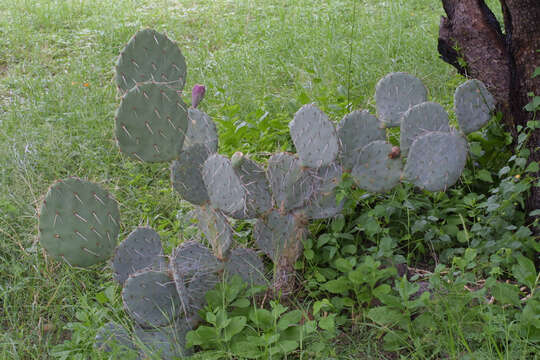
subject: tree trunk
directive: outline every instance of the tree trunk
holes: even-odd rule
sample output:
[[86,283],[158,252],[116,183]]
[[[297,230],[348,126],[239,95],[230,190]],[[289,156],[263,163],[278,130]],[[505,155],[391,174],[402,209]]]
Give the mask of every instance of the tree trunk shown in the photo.
[[[459,73],[483,81],[496,99],[498,110],[502,112],[505,125],[516,139],[518,125],[525,126],[527,122],[533,118],[533,114],[525,111],[524,107],[530,100],[527,94],[532,92],[540,96],[540,76],[533,79],[531,77],[536,67],[540,66],[540,41],[540,0],[500,0],[504,23],[504,34],[495,16],[482,0],[441,0],[447,17],[442,17],[440,25],[438,49],[442,59],[456,68]],[[535,129],[527,145],[531,152],[529,162],[540,162],[540,129]],[[533,186],[526,205],[528,211],[540,208],[540,188]],[[534,230],[537,236],[539,232],[538,225]],[[536,113],[536,119],[540,119],[540,114]],[[540,173],[535,173],[537,181]]]

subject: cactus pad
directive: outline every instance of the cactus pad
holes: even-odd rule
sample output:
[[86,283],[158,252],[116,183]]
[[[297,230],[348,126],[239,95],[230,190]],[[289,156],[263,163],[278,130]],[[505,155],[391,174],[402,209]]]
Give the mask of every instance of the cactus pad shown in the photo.
[[272,206],[272,198],[270,192],[270,186],[264,169],[258,164],[241,153],[237,152],[232,156],[231,161],[235,173],[240,180],[245,191],[246,197],[246,205],[245,210],[237,214],[231,214],[232,218],[243,219],[253,218],[260,214],[267,212]]
[[481,81],[475,79],[471,79],[460,85],[456,90],[454,96],[455,113],[461,130],[466,134],[479,130],[482,127],[490,120],[492,111],[495,109],[495,100]]
[[198,220],[198,226],[200,230],[205,236],[209,243],[211,244],[214,254],[218,259],[223,260],[227,257],[233,241],[233,231],[227,219],[221,212],[210,207],[201,207],[195,210],[196,216]]
[[399,126],[403,115],[408,109],[415,105],[427,101],[427,91],[425,87],[419,79],[409,74],[401,72],[395,72],[387,75],[378,82],[376,86],[375,98],[377,111],[380,119],[385,123],[387,127]]
[[113,271],[114,269],[113,277],[119,284],[123,284],[130,275],[144,269],[151,269],[159,271],[167,269],[167,263],[163,253],[162,244],[158,233],[151,228],[143,227],[139,227],[130,233],[128,237],[117,246],[112,263]]
[[335,160],[339,151],[338,140],[336,132],[333,124],[324,113],[313,104],[309,104],[303,106],[295,115],[293,120],[289,125],[291,137],[296,148],[298,155],[303,166],[315,168],[329,164]]
[[347,170],[351,170],[353,168],[359,153],[362,148],[369,143],[376,140],[385,140],[386,136],[386,132],[384,128],[384,124],[366,110],[354,111],[346,115],[339,123],[337,129],[337,133],[341,143],[341,159],[343,167]]
[[307,234],[303,220],[292,214],[288,214],[282,215],[278,210],[274,210],[266,216],[257,220],[253,228],[253,233],[257,246],[269,257],[275,262],[278,262],[279,258],[286,257],[295,261],[302,247],[302,242]]
[[158,355],[160,360],[172,360],[181,359],[191,354],[191,351],[187,350],[185,345],[187,332],[191,330],[191,328],[184,318],[177,321],[175,321],[173,325],[152,329],[135,328],[135,335],[140,342],[139,346],[142,360],[148,358]]
[[120,150],[127,155],[140,161],[155,162],[168,161],[176,159],[182,148],[188,123],[187,116],[187,107],[176,91],[163,85],[152,83],[146,83],[134,87],[122,98],[120,106],[117,111],[115,120],[116,124],[115,133]]
[[269,158],[267,172],[271,187],[273,197],[278,208],[283,213],[296,208],[302,207],[314,192],[314,184],[315,178],[313,175],[313,169],[306,168],[302,168],[298,159],[295,155],[287,153],[278,153],[273,155]]
[[385,192],[390,190],[400,182],[402,167],[401,158],[392,156],[392,145],[383,141],[378,140],[370,143],[363,148],[359,155],[357,163],[351,172],[351,174],[359,187],[367,191],[374,192]]
[[343,200],[339,204],[336,199],[337,193],[337,186],[340,184],[342,176],[342,168],[338,164],[335,163],[319,168],[316,175],[318,181],[313,195],[306,206],[303,211],[308,218],[315,219],[321,219],[333,217],[341,211],[343,207]]
[[204,294],[215,286],[219,280],[218,276],[218,272],[222,270],[222,264],[211,252],[211,251],[198,242],[193,241],[189,241],[183,243],[175,249],[170,260],[170,269],[177,287],[178,292],[181,296],[182,306],[182,310],[187,315],[195,313],[204,306],[205,302]]
[[214,153],[217,152],[218,146],[218,138],[216,125],[208,115],[197,109],[189,108],[188,113],[188,123],[187,132],[184,140],[183,149],[186,150],[190,147],[196,144],[204,144],[210,153]]
[[455,132],[430,132],[417,138],[413,143],[410,149],[404,172],[406,178],[419,188],[431,191],[443,191],[454,184],[459,178],[465,166],[468,150],[467,142],[464,137]]
[[229,278],[235,275],[239,275],[246,283],[253,285],[266,285],[266,280],[264,274],[264,267],[262,261],[253,250],[244,248],[235,248],[232,252],[225,266],[224,273],[226,278]]
[[120,217],[116,201],[111,197],[109,193],[96,184],[76,178],[70,178],[57,182],[50,187],[40,210],[39,223],[39,239],[42,245],[50,256],[57,259],[63,259],[68,263],[74,266],[86,267],[105,260],[111,256],[116,245],[119,229]]
[[[120,355],[124,359],[134,358],[135,352],[135,347],[129,334],[123,326],[113,322],[109,322],[98,329],[95,339],[94,347],[105,352],[113,352],[118,359]],[[133,357],[129,356],[133,354]]]
[[164,83],[172,87],[176,90],[182,90],[185,84],[186,76],[186,65],[184,57],[176,44],[164,35],[150,29],[145,29],[136,33],[129,41],[126,46],[121,52],[116,65],[116,74],[115,79],[120,92],[125,93],[139,83],[151,81],[152,82]]
[[213,206],[223,211],[227,214],[241,213],[246,210],[246,194],[241,182],[237,175],[236,175],[229,159],[219,154],[213,154],[208,158],[204,164],[202,173],[204,182],[206,186],[210,200]]
[[202,173],[203,165],[211,153],[204,144],[197,143],[180,153],[178,160],[173,161],[171,167],[171,180],[173,188],[178,192],[183,199],[188,201],[193,204],[198,205],[203,205],[209,201],[208,193],[203,181]]
[[164,326],[171,323],[180,312],[180,300],[173,281],[166,272],[150,270],[143,270],[130,276],[125,282],[122,292],[122,297],[125,309],[136,322],[143,327],[155,327]]
[[415,138],[430,131],[450,132],[450,130],[448,114],[442,106],[433,102],[425,102],[411,107],[403,116],[400,131],[400,149],[403,156],[406,156],[411,145]]

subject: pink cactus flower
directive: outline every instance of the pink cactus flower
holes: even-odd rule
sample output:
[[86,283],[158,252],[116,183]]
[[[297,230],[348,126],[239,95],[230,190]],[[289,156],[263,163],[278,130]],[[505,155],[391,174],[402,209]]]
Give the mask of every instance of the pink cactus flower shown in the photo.
[[192,106],[193,108],[197,108],[197,107],[202,100],[204,96],[205,92],[205,86],[200,84],[195,84],[192,90]]

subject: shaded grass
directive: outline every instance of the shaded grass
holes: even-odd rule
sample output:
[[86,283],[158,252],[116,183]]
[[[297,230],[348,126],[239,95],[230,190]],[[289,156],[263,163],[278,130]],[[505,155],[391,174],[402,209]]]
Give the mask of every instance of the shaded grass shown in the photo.
[[279,149],[291,149],[287,125],[301,105],[314,101],[336,121],[350,110],[364,108],[374,111],[374,88],[377,81],[389,71],[405,71],[420,77],[429,90],[430,97],[450,110],[453,91],[460,80],[451,68],[438,59],[436,44],[439,16],[442,12],[439,2],[426,0],[398,1],[367,1],[249,0],[203,2],[199,1],[76,1],[0,0],[0,120],[0,302],[1,308],[0,359],[45,359],[52,346],[70,336],[62,330],[66,323],[74,320],[81,298],[94,299],[110,280],[110,271],[103,265],[87,270],[72,269],[46,258],[36,238],[37,211],[42,195],[55,179],[73,175],[99,182],[112,191],[121,204],[124,236],[137,224],[146,223],[158,229],[168,248],[177,243],[179,199],[170,188],[167,166],[139,164],[126,159],[119,154],[114,142],[112,121],[118,101],[112,80],[114,63],[118,52],[133,33],[145,26],[166,32],[180,44],[188,62],[188,82],[186,94],[194,83],[204,83],[208,90],[202,106],[219,124],[220,151],[227,154],[237,151],[258,154]]

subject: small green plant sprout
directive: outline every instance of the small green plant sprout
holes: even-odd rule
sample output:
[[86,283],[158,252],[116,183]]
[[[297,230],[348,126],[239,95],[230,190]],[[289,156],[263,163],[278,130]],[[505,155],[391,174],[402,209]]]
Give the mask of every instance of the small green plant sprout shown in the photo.
[[[161,346],[164,332],[182,338],[186,329],[193,328],[199,321],[198,312],[204,305],[204,295],[225,277],[236,274],[255,284],[266,283],[262,261],[252,249],[235,249],[232,230],[228,219],[255,219],[253,235],[256,244],[274,263],[273,292],[284,296],[292,294],[296,288],[294,264],[302,252],[302,245],[308,234],[308,220],[330,218],[339,214],[344,206],[337,199],[338,186],[344,172],[349,172],[358,187],[370,192],[386,192],[404,180],[429,191],[444,191],[459,179],[468,153],[468,145],[464,134],[450,127],[439,106],[425,103],[427,92],[421,81],[406,73],[391,73],[378,83],[375,94],[380,120],[364,112],[354,112],[345,116],[337,127],[315,104],[308,104],[299,109],[290,123],[290,132],[297,154],[279,153],[271,156],[265,166],[238,152],[230,158],[217,153],[218,138],[215,124],[209,116],[197,108],[205,91],[204,87],[194,86],[192,107],[188,108],[179,95],[185,84],[186,76],[185,60],[178,46],[164,35],[147,28],[136,33],[121,52],[116,67],[116,81],[121,99],[115,118],[115,134],[119,150],[133,160],[149,162],[171,162],[171,178],[173,186],[183,198],[193,203],[200,228],[211,248],[194,241],[184,241],[166,260],[159,239],[150,229],[138,229],[118,246],[113,264],[116,279],[123,287],[122,295],[125,308],[140,329],[139,338],[150,348],[158,346],[164,354],[177,354],[171,347]],[[39,224],[41,243],[50,255],[78,266],[88,266],[111,257],[115,244],[120,221],[116,202],[95,184],[76,179],[67,179],[51,187],[42,207]],[[492,105],[480,81],[456,90],[456,107],[462,131],[466,133],[480,127],[489,117]],[[387,142],[385,127],[405,125],[401,151]]]

